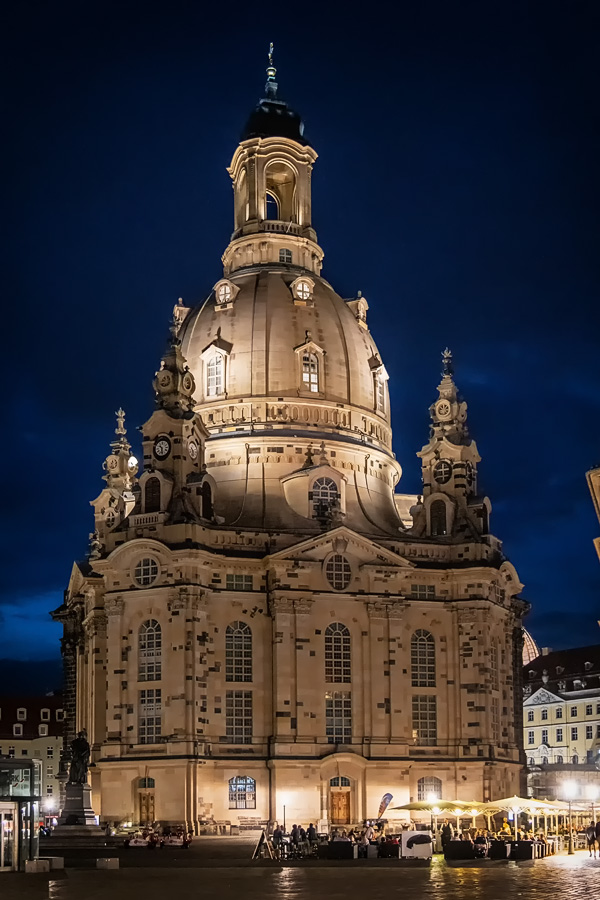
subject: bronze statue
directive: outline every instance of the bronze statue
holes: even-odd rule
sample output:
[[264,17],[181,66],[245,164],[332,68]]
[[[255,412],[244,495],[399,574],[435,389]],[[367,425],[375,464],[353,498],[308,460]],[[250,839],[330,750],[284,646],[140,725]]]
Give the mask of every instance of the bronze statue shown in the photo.
[[87,734],[85,730],[81,730],[71,744],[71,759],[69,773],[68,784],[87,784],[87,773],[89,765],[90,755],[90,746],[87,740]]

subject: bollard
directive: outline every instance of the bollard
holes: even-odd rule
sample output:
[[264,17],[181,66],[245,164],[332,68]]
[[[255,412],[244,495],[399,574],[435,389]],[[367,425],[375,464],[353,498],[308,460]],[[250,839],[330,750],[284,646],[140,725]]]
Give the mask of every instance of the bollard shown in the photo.
[[25,860],[25,873],[31,874],[36,873],[44,873],[50,871],[50,862],[46,859]]

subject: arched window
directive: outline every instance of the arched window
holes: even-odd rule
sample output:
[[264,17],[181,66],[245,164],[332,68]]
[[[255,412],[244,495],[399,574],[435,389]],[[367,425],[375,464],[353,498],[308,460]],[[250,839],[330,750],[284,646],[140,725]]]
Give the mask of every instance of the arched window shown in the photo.
[[160,480],[154,476],[147,479],[145,486],[145,512],[159,512],[161,504],[161,489]]
[[312,518],[321,518],[327,514],[339,501],[338,487],[335,481],[328,477],[322,477],[315,480],[309,493],[309,499],[312,503]]
[[344,776],[337,776],[329,780],[330,787],[350,787],[351,785],[350,779]]
[[577,755],[573,755],[572,758],[572,764],[574,765],[578,765],[579,763],[579,756]]
[[431,535],[447,535],[447,518],[446,505],[443,500],[436,500],[431,503],[430,511]]
[[209,482],[205,480],[201,486],[202,513],[202,517],[206,519],[211,520],[213,516],[212,490]]
[[564,759],[562,755],[557,755],[556,758],[556,763],[561,765],[564,763]]
[[252,633],[250,628],[245,622],[237,621],[227,626],[226,633],[226,682],[252,682]]
[[351,641],[349,629],[343,624],[337,622],[329,625],[325,632],[325,682],[340,683],[351,683]]
[[266,220],[277,220],[280,218],[279,213],[279,203],[277,197],[270,191],[266,191]]
[[139,778],[138,786],[140,790],[147,789],[155,789],[155,779],[150,777]]
[[434,776],[429,776],[420,778],[417,783],[418,801],[427,801],[431,802],[442,799],[442,780]]
[[308,391],[316,393],[319,392],[319,364],[317,355],[315,353],[305,352],[302,358],[302,376],[303,388]]
[[153,681],[161,679],[162,638],[161,627],[157,620],[153,619],[144,622],[140,628],[138,638],[138,681]]
[[208,362],[206,366],[206,392],[207,396],[217,396],[224,393],[224,364],[223,357],[219,354],[215,354]]
[[376,410],[379,412],[385,412],[385,380],[380,373],[375,376]]
[[235,776],[229,780],[229,808],[234,809],[252,809],[256,808],[256,783],[253,778],[246,776]]
[[435,641],[433,635],[428,631],[419,628],[413,635],[411,639],[411,674],[413,687],[435,687],[436,683],[435,648]]

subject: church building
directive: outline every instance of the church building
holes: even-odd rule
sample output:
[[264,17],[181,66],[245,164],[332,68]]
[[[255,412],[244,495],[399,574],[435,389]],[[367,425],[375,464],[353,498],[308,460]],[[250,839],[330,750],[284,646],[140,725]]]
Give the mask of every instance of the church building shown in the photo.
[[313,224],[311,174],[318,155],[304,136],[301,118],[279,98],[275,68],[270,63],[264,98],[252,112],[229,167],[234,193],[234,231],[223,256],[223,273],[200,307],[176,306],[170,341],[154,380],[155,408],[142,428],[143,460],[133,457],[121,409],[104,468],[104,486],[93,503],[95,523],[87,559],[74,564],[64,603],[52,616],[63,624],[65,747],[84,728],[92,748],[93,806],[102,821],[183,823],[197,832],[204,822],[313,822],[322,828],[376,817],[383,793],[393,794],[392,807],[430,797],[483,801],[520,793],[522,773],[522,618],[527,609],[518,575],[490,530],[491,501],[479,491],[479,454],[467,426],[467,405],[458,395],[450,352],[445,350],[426,443],[420,451],[423,485],[419,497],[396,493],[402,469],[392,451],[388,374],[369,328],[366,298],[343,299],[321,274],[323,255]]

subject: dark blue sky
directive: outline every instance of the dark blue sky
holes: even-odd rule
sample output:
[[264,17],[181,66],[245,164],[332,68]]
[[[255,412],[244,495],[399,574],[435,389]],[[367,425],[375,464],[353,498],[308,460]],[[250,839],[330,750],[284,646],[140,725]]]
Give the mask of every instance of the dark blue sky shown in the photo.
[[429,406],[439,379],[439,352],[448,344],[455,352],[457,381],[469,405],[469,421],[481,453],[480,482],[493,501],[492,526],[518,570],[534,610],[527,624],[539,642],[556,648],[599,640],[600,566],[591,541],[600,531],[586,487],[585,470],[600,459],[599,292],[600,125],[598,110],[600,7],[596,2],[435,2],[297,5],[194,3],[194,2],[19,3],[4,23],[5,139],[2,147],[6,192],[3,251],[5,329],[0,658],[43,659],[57,656],[59,631],[46,614],[59,604],[73,559],[83,555],[93,520],[88,502],[101,490],[101,464],[112,436],[114,409],[123,404],[131,431],[152,412],[151,382],[163,347],[172,305],[181,295],[188,305],[202,301],[221,273],[220,256],[232,230],[232,193],[226,169],[247,115],[262,93],[268,41],[274,40],[280,92],[304,116],[307,133],[320,155],[314,174],[313,217],[326,255],[323,274],[344,297],[361,290],[370,303],[369,323],[390,374],[396,453],[405,470],[401,490],[418,492],[420,472],[415,453],[427,439]]

